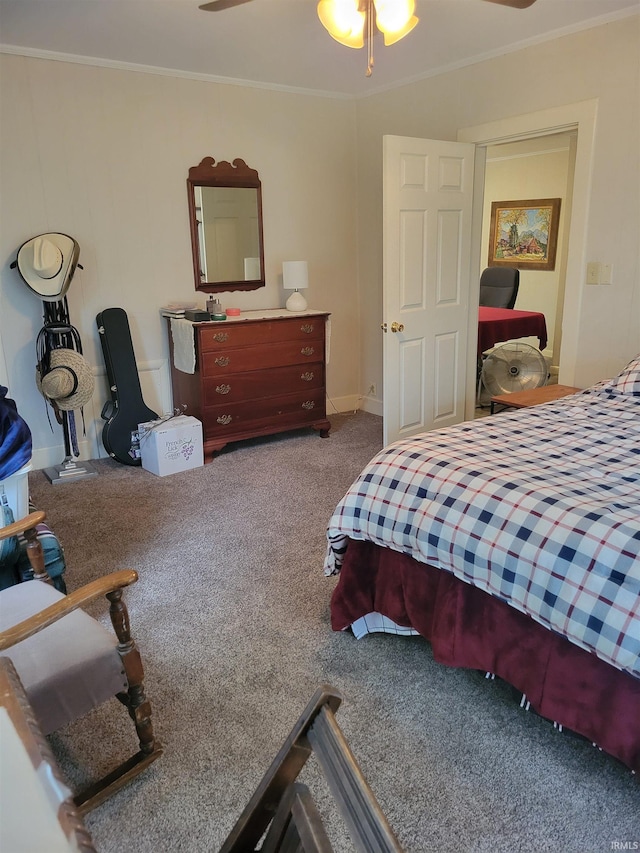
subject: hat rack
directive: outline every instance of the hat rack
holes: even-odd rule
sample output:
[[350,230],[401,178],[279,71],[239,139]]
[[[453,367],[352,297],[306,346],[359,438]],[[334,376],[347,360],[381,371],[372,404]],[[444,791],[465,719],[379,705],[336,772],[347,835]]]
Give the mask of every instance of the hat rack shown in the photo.
[[[71,325],[66,294],[76,269],[83,266],[78,263],[80,248],[75,238],[60,232],[51,232],[28,239],[18,250],[16,260],[10,264],[10,269],[17,269],[22,280],[29,290],[42,299],[44,325],[38,335],[36,343],[38,387],[48,404],[52,406],[57,421],[63,428],[65,456],[62,464],[43,469],[52,485],[98,475],[91,463],[74,461],[79,455],[75,414],[75,409],[80,408],[84,426],[83,403],[88,400],[93,389],[93,378],[89,371],[85,376],[90,378],[90,388],[85,381],[82,397],[76,390],[80,385],[78,363],[84,364],[79,332]],[[42,381],[55,382],[59,378],[73,385],[61,396],[52,400],[45,392]],[[51,353],[60,351],[54,360],[57,364],[51,365]],[[75,367],[68,362],[74,352]],[[47,417],[51,427],[51,419],[47,408]],[[66,356],[67,364],[62,361]]]
[[[71,324],[66,294],[60,301],[43,301],[43,316],[44,324],[38,336],[37,348],[38,364],[47,363],[53,350],[62,348],[82,353],[82,347],[79,334]],[[97,476],[97,470],[89,463],[75,461],[79,454],[75,410],[62,410],[53,405],[56,419],[63,429],[65,456],[61,464],[45,468],[44,473],[53,485]],[[84,415],[82,414],[83,425],[84,427]]]

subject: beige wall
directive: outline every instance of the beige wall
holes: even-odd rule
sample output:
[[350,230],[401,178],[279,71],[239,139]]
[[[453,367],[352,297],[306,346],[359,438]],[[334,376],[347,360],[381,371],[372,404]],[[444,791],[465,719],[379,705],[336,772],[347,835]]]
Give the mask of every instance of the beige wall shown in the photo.
[[597,113],[593,152],[593,169],[590,178],[590,202],[586,223],[587,256],[577,265],[582,279],[588,259],[614,263],[614,286],[588,287],[575,283],[581,297],[569,308],[578,315],[576,382],[583,387],[616,372],[640,350],[640,264],[637,235],[640,231],[639,37],[638,16],[562,38],[357,101],[358,159],[358,215],[362,342],[363,384],[382,386],[382,343],[379,325],[382,319],[382,135],[389,134],[455,140],[460,129],[597,98]]
[[[239,156],[259,172],[262,181],[267,287],[259,291],[222,295],[223,303],[244,309],[282,307],[286,298],[281,282],[282,260],[303,258],[309,262],[309,305],[332,312],[331,360],[328,371],[329,410],[355,407],[359,384],[358,339],[355,238],[354,109],[349,101],[196,81],[3,54],[1,59],[1,250],[0,333],[8,369],[10,390],[34,435],[34,468],[63,461],[61,427],[49,428],[45,404],[34,386],[35,339],[42,322],[41,302],[30,293],[9,265],[23,241],[43,232],[64,231],[79,240],[83,270],[77,273],[68,292],[71,319],[80,331],[87,358],[100,374],[104,367],[95,320],[98,311],[118,305],[128,313],[146,403],[156,410],[166,410],[168,403],[167,338],[158,308],[168,301],[195,298],[187,208],[186,181],[188,168],[207,156],[230,161]],[[104,375],[99,375],[93,401],[85,409],[87,436],[84,459],[103,455],[100,412],[108,394]]]
[[[11,392],[34,433],[34,466],[41,467],[62,461],[60,428],[48,429],[46,409],[33,381],[35,337],[41,325],[41,306],[8,267],[22,241],[51,229],[69,233],[80,242],[83,271],[78,272],[69,292],[71,318],[81,333],[88,359],[99,374],[103,363],[94,321],[98,311],[117,305],[128,311],[146,402],[157,410],[167,405],[167,340],[157,309],[166,301],[194,297],[185,186],[187,169],[208,155],[220,159],[242,158],[260,173],[263,184],[267,288],[233,296],[233,302],[244,309],[283,306],[285,298],[280,281],[282,260],[307,258],[310,272],[309,305],[332,311],[331,361],[328,372],[329,410],[352,408],[373,383],[382,394],[382,135],[391,134],[456,140],[459,129],[587,100],[597,100],[589,208],[584,229],[588,252],[576,267],[585,274],[587,259],[614,264],[613,287],[577,287],[577,383],[584,386],[615,372],[640,349],[639,241],[640,213],[638,16],[548,42],[387,92],[352,101],[226,85],[9,55],[0,56],[1,230],[0,349],[4,353]],[[103,374],[99,376],[93,403],[87,407],[86,457],[102,454],[100,409],[108,394]],[[379,399],[364,403],[379,412]]]

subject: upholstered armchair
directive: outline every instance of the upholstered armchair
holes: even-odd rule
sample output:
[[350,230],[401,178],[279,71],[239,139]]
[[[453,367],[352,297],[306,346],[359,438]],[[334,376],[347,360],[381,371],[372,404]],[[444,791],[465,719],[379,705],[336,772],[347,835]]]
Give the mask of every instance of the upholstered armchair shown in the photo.
[[[115,696],[124,704],[134,724],[140,749],[101,780],[75,796],[75,803],[82,814],[101,803],[159,757],[163,751],[153,734],[150,704],[145,696],[141,658],[130,631],[128,612],[123,599],[123,589],[137,580],[137,573],[130,569],[118,571],[100,578],[66,595],[55,589],[46,573],[43,552],[36,528],[45,518],[44,512],[33,512],[25,518],[0,529],[0,539],[22,534],[27,542],[27,552],[34,574],[34,579],[0,590],[0,654],[12,660],[43,734],[51,733]],[[108,601],[113,634],[98,621],[84,612],[82,607],[105,595]]]

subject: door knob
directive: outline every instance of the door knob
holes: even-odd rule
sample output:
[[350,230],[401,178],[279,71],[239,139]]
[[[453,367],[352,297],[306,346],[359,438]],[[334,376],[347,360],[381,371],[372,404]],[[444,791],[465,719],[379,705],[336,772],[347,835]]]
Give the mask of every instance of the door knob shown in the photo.
[[382,331],[386,333],[387,331],[387,323],[382,323],[381,326]]
[[400,323],[394,322],[391,325],[391,330],[393,333],[402,332],[404,331],[404,325]]

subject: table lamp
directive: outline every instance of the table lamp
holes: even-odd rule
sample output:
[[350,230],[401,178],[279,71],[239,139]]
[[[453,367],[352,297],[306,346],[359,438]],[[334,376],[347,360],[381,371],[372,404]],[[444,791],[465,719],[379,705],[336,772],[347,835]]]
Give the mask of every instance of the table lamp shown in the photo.
[[293,312],[304,312],[307,308],[307,301],[300,291],[308,287],[308,266],[306,261],[285,261],[283,264],[283,285],[285,289],[293,290],[293,292],[286,301],[286,309]]

